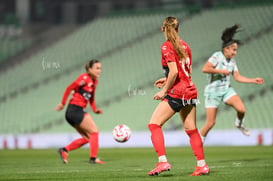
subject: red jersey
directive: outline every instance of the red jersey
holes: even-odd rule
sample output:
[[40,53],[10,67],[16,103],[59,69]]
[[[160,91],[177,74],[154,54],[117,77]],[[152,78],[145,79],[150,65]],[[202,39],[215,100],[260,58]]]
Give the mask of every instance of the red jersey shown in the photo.
[[72,104],[80,106],[84,108],[86,108],[87,103],[89,102],[93,111],[97,110],[96,109],[95,98],[94,100],[95,91],[97,83],[97,79],[95,79],[93,80],[87,73],[83,73],[74,81],[67,87],[64,93],[62,101],[62,103],[64,106],[66,102],[69,95],[72,90],[74,90],[73,97],[70,99],[69,104]]
[[179,59],[178,55],[174,49],[173,46],[169,40],[166,41],[166,42],[162,44],[161,49],[162,61],[162,65],[165,72],[165,76],[168,77],[169,69],[167,63],[170,62],[176,62],[176,65],[178,70],[178,74],[175,81],[171,87],[167,92],[168,95],[172,97],[186,100],[195,99],[197,98],[197,90],[194,84],[191,79],[192,54],[190,48],[187,43],[186,43],[182,40],[180,40],[181,44],[189,56],[183,61]]

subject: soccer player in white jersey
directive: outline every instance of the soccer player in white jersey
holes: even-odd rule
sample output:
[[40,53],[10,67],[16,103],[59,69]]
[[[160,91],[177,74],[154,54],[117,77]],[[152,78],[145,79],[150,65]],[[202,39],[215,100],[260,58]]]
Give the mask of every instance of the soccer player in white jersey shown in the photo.
[[235,127],[241,130],[244,135],[249,136],[251,132],[243,125],[245,113],[245,109],[244,105],[242,101],[231,86],[230,82],[231,74],[237,82],[246,83],[262,84],[265,81],[261,78],[248,78],[241,75],[240,74],[235,61],[234,57],[237,53],[238,45],[241,41],[233,39],[233,37],[236,32],[238,28],[238,24],[233,26],[225,29],[223,33],[221,38],[223,41],[222,47],[222,51],[215,52],[209,59],[204,66],[202,70],[203,73],[207,73],[208,78],[208,82],[205,88],[205,93],[206,121],[205,125],[201,128],[200,133],[203,143],[210,129],[215,125],[217,110],[222,100],[228,105],[233,107],[237,112],[237,116],[235,120]]

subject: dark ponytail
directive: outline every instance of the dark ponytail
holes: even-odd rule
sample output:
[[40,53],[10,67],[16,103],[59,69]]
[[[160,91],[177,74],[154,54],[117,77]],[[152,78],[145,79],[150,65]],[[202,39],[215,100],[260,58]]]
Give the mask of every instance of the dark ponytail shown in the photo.
[[89,61],[85,66],[86,71],[88,72],[88,69],[94,67],[92,66],[96,63],[99,63],[99,60],[93,59]]
[[222,48],[224,48],[234,43],[241,44],[241,41],[239,40],[233,39],[234,35],[238,32],[237,30],[239,27],[240,26],[236,24],[231,27],[226,28],[223,32],[222,35],[221,40],[222,38],[223,43],[222,44]]

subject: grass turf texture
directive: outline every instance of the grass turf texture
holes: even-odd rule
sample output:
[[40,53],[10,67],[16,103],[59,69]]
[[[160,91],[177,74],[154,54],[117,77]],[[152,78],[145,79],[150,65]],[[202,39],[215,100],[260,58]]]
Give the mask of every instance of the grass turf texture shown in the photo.
[[68,158],[69,162],[68,166],[62,163],[55,149],[39,150],[0,150],[0,180],[63,180],[67,181],[74,180],[139,180],[155,180],[159,181],[164,180],[205,180],[216,181],[233,180],[242,181],[244,180],[251,181],[273,180],[273,147],[260,147],[205,147],[206,160],[211,170],[210,174],[206,176],[190,177],[189,175],[193,172],[196,162],[190,147],[174,148],[166,148],[168,160],[172,166],[171,172],[164,172],[157,176],[152,177],[148,176],[148,172],[154,168],[157,158],[153,148],[133,148],[99,149],[99,155],[102,160],[107,162],[105,165],[93,164],[88,163],[89,149],[81,149],[70,152]]

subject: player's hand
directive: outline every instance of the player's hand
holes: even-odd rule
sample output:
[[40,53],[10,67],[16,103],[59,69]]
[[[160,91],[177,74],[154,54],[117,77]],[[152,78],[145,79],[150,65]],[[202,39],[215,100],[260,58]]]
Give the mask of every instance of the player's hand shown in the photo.
[[255,83],[258,84],[263,84],[264,83],[264,79],[258,77],[254,79]]
[[157,88],[162,88],[166,83],[166,78],[162,78],[158,80],[157,80],[154,85],[155,86],[159,87]]
[[228,70],[224,69],[222,71],[221,69],[221,74],[222,74],[226,76],[230,74],[230,72]]
[[93,112],[97,114],[102,114],[104,112],[100,109],[97,109]]
[[61,103],[59,103],[55,109],[56,111],[60,112],[64,107],[65,106]]
[[160,91],[156,94],[154,95],[153,99],[156,100],[163,100],[165,96],[165,92],[162,90]]

